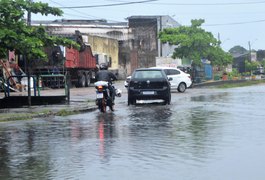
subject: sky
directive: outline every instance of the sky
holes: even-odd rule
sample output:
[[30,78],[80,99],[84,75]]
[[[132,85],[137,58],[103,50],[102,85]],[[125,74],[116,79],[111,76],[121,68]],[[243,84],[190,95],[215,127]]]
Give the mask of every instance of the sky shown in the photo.
[[[32,20],[41,20],[70,19],[105,19],[110,22],[127,22],[126,18],[131,16],[158,15],[169,15],[179,23],[184,26],[191,26],[191,19],[204,19],[205,23],[201,27],[211,33],[222,42],[221,47],[226,51],[237,45],[241,46],[248,50],[250,48],[256,50],[265,50],[265,1],[259,0],[187,0],[183,1],[175,0],[88,0],[41,0],[41,2],[48,3],[50,6],[62,8],[64,15],[60,17],[50,16],[44,16],[32,14]],[[37,0],[33,0],[33,2],[37,2]]]

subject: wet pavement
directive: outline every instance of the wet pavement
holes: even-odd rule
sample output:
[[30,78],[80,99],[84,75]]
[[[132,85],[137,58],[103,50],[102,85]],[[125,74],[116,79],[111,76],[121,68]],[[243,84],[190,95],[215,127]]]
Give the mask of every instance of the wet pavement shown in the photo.
[[[109,111],[103,114],[96,110],[66,117],[54,116],[25,121],[4,122],[0,123],[0,179],[116,179],[160,179],[203,180],[207,179],[222,180],[233,180],[237,179],[244,180],[254,179],[261,180],[265,178],[264,164],[265,158],[265,123],[264,118],[265,84],[253,86],[227,89],[217,89],[201,88],[189,89],[184,93],[172,93],[172,105],[162,105],[158,103],[150,103],[140,102],[135,106],[127,106],[126,90],[121,98],[117,98],[114,112]],[[74,103],[84,103],[83,99],[93,98],[94,89],[86,95],[76,96]]]

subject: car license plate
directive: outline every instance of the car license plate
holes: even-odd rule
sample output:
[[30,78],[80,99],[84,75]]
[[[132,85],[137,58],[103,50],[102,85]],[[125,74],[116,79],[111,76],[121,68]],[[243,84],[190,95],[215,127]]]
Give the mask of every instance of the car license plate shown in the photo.
[[143,95],[154,95],[156,93],[153,91],[143,91]]
[[103,98],[103,93],[97,93],[96,96],[97,99],[102,98]]

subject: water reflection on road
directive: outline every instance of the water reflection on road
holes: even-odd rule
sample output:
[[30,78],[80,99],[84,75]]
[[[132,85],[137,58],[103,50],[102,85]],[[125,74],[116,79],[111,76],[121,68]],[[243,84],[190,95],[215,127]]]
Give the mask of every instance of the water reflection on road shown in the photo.
[[265,158],[265,123],[264,118],[265,86],[251,86],[251,87],[217,90],[205,90],[192,89],[182,93],[173,93],[172,98],[172,104],[164,106],[156,103],[140,104],[133,106],[127,106],[126,96],[116,101],[116,112],[99,113],[98,111],[65,117],[58,117],[29,121],[6,123],[1,123],[0,130],[0,179],[184,179],[197,179],[201,180],[210,179],[237,179],[244,180],[251,179],[260,180],[265,178],[265,173],[263,169]]

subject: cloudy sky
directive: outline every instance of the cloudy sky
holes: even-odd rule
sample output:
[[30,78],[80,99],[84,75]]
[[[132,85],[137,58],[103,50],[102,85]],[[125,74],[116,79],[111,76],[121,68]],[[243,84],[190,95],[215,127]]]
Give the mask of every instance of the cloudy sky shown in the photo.
[[[88,0],[40,0],[43,2],[47,3],[51,6],[56,7],[61,7],[64,12],[64,16],[60,17],[32,15],[32,20],[52,20],[65,18],[66,19],[105,19],[109,21],[121,22],[125,22],[127,17],[137,15],[169,15],[182,25],[189,26],[191,19],[204,19],[205,21],[202,27],[207,31],[211,32],[216,38],[220,37],[223,49],[227,51],[235,45],[239,45],[247,49],[251,48],[256,50],[261,49],[265,50],[265,1],[257,0],[187,0],[183,1],[173,0]],[[37,2],[37,0],[32,1]]]

